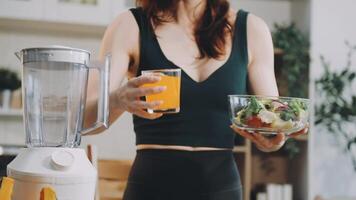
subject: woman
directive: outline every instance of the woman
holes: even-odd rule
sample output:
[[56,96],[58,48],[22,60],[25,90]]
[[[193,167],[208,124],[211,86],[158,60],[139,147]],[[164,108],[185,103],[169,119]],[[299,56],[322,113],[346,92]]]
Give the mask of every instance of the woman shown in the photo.
[[[237,168],[234,161],[232,150],[234,143],[234,131],[251,140],[263,151],[277,151],[284,143],[285,139],[281,133],[272,139],[265,138],[255,133],[248,133],[235,127],[230,128],[227,101],[227,94],[253,94],[279,96],[274,73],[273,47],[270,33],[265,23],[260,18],[241,10],[237,12],[230,9],[228,0],[140,0],[136,3],[142,7],[130,10],[122,14],[108,27],[103,41],[101,55],[112,52],[113,57],[111,75],[111,122],[115,121],[123,112],[128,111],[134,115],[134,126],[136,134],[137,155],[132,168],[124,198],[126,200],[157,200],[184,199],[241,200],[242,188]],[[158,107],[162,102],[153,102],[149,103],[139,100],[142,96],[159,93],[165,90],[165,87],[140,88],[143,84],[157,82],[161,78],[154,76],[140,76],[142,70],[164,68],[182,68],[181,97],[181,111],[177,114],[167,115],[146,113],[145,109]],[[95,117],[92,113],[88,115],[87,123],[93,121]],[[129,81],[121,84],[127,74]]]

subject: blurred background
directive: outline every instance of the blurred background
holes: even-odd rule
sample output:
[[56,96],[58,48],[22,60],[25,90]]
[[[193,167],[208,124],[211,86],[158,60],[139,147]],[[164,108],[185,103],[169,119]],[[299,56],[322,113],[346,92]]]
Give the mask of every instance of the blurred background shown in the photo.
[[[290,96],[311,98],[314,106],[312,106],[311,129],[309,135],[288,142],[281,151],[269,154],[259,152],[248,142],[236,137],[235,157],[238,164],[245,190],[245,199],[272,200],[356,199],[356,88],[355,84],[356,58],[353,54],[356,49],[356,37],[355,14],[356,1],[352,0],[230,0],[232,6],[235,10],[244,9],[264,19],[270,28],[274,40],[275,50],[275,69],[281,96]],[[25,137],[23,127],[21,106],[21,64],[13,54],[22,48],[58,45],[74,47],[89,50],[94,58],[98,55],[101,41],[106,27],[119,13],[135,5],[134,0],[0,0],[0,177],[5,176],[6,164],[12,160],[19,148],[24,147]],[[94,145],[99,160],[132,160],[135,155],[135,140],[131,115],[125,114],[103,134],[83,138],[81,146]]]

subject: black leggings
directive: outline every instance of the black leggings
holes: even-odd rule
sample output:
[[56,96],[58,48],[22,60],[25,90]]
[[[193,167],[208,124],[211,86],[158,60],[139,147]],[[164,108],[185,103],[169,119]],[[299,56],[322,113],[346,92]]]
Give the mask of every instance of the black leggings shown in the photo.
[[194,152],[174,150],[138,150],[129,178],[127,187],[124,196],[124,200],[242,200],[242,189],[239,175],[232,151],[204,151]]

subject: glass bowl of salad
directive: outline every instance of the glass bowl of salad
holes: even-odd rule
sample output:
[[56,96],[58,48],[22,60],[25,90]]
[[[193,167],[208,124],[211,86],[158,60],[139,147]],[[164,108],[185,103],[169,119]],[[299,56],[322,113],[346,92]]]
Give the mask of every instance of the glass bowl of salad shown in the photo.
[[261,134],[274,135],[278,133],[283,133],[287,135],[304,129],[308,124],[309,114],[308,110],[309,106],[309,100],[301,98],[285,97],[257,96],[253,95],[229,95],[230,113],[232,123],[239,128],[244,130],[258,132]]

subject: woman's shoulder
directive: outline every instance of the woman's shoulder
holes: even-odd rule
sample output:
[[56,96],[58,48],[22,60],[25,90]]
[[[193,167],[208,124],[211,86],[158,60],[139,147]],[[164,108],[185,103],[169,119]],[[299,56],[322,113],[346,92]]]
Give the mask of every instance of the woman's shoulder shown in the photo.
[[238,13],[245,13],[247,16],[247,26],[252,26],[252,28],[268,28],[268,27],[265,21],[259,16],[254,13],[251,12],[247,10],[241,8],[241,9],[234,10],[236,9],[230,9],[229,16],[229,18],[233,20],[235,17],[237,20]]
[[137,24],[134,16],[131,10],[126,10],[117,15],[116,17],[111,23],[108,28],[113,27],[118,28],[122,27],[127,28],[137,28]]
[[252,13],[249,13],[247,20],[247,25],[250,29],[259,31],[266,32],[270,33],[269,28],[266,22],[260,17]]
[[249,13],[247,20],[247,38],[249,43],[255,43],[261,41],[270,41],[271,39],[271,32],[266,22],[260,17],[254,14]]
[[107,51],[111,51],[113,47],[113,45],[119,45],[122,50],[129,52],[135,51],[136,50],[132,48],[134,48],[138,45],[139,37],[139,29],[135,19],[131,11],[130,10],[126,10],[118,15],[117,16],[110,24],[106,29],[102,43],[102,48],[103,48]]
[[236,9],[230,9],[228,16],[228,18],[230,22],[235,22],[233,21],[238,20],[238,14],[241,13],[245,13],[247,17],[246,19],[247,21],[247,26],[249,26],[253,28],[260,28],[264,29],[269,27],[267,25],[266,23],[262,18],[255,14],[250,12],[247,10],[243,9],[239,9],[235,10]]
[[247,41],[248,47],[249,63],[251,63],[255,60],[261,58],[272,56],[273,56],[273,43],[272,39],[271,32],[266,22],[260,17],[254,14],[249,14],[247,20]]
[[[248,53],[249,61],[251,62],[255,56],[256,52],[262,46],[266,46],[265,44],[271,43],[272,39],[271,38],[271,33],[269,28],[267,24],[264,19],[257,15],[251,12],[247,11],[243,9],[239,9],[234,13],[238,13],[240,12],[246,14],[245,16],[248,16],[243,20],[247,20],[245,21],[246,27],[246,37],[248,48]],[[237,20],[239,20],[238,17]]]

